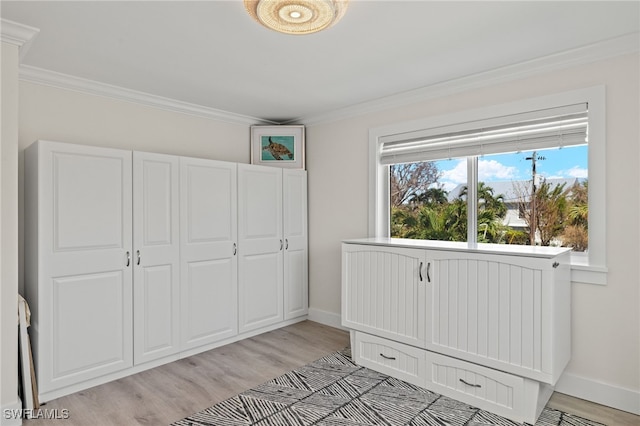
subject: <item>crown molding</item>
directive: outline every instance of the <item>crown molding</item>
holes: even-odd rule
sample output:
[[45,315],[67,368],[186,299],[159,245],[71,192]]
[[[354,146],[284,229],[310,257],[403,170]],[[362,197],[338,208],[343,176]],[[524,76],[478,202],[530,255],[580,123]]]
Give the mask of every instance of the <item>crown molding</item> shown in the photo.
[[34,38],[36,37],[40,30],[39,29],[22,24],[2,18],[0,18],[0,42],[7,43],[19,47],[19,59],[22,60],[29,48]]
[[248,125],[261,124],[279,124],[274,122],[254,117],[239,114],[155,95],[65,74],[27,65],[21,65],[19,69],[19,78],[23,81],[69,90],[92,95],[105,97],[169,111],[179,113],[236,124]]
[[421,88],[331,111],[327,113],[298,117],[291,122],[303,123],[307,126],[325,123],[401,107],[433,99],[444,97],[471,90],[508,82],[549,72],[585,64],[640,51],[640,33],[636,32],[578,48],[520,63],[427,86]]
[[[20,65],[19,78],[24,81],[130,102],[179,113],[242,125],[303,123],[307,126],[340,120],[408,105],[532,76],[640,51],[640,33],[636,32],[590,45],[520,63],[427,86],[417,89],[335,110],[325,113],[299,117],[283,123],[243,115],[128,89],[26,65]],[[30,42],[39,30],[2,19],[2,40],[21,46],[21,58],[26,43]]]

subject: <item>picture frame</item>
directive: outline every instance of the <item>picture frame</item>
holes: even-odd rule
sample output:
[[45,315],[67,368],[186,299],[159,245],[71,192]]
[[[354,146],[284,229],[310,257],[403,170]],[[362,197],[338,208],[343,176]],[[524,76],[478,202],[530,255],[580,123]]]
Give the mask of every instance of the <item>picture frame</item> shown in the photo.
[[304,125],[255,125],[251,127],[251,164],[264,165],[284,168],[299,169],[305,169],[305,130]]

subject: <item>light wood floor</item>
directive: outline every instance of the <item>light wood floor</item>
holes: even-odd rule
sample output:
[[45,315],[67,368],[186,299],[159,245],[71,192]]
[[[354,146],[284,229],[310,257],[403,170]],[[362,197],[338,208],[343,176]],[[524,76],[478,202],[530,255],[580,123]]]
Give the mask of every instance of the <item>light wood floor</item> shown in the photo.
[[[26,420],[22,423],[27,426],[88,426],[166,425],[210,406],[332,352],[342,349],[349,344],[349,333],[309,321],[293,325],[219,348],[48,402],[41,408],[67,410],[70,418],[63,420]],[[640,417],[557,393],[552,396],[550,404],[553,408],[573,413],[612,426],[640,426]]]

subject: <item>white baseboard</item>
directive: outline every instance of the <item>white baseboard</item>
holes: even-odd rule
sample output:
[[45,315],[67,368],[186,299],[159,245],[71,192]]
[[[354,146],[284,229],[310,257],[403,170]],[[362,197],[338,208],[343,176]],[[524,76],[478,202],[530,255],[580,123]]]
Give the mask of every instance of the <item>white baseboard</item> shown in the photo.
[[309,320],[323,324],[329,326],[347,331],[349,330],[345,328],[341,324],[341,315],[335,313],[314,308],[309,308],[308,317]]
[[640,415],[640,392],[611,385],[568,373],[564,373],[561,377],[556,386],[555,391],[610,407],[637,415]]
[[0,426],[22,426],[22,403],[19,398],[18,401],[10,405],[2,406],[2,412],[0,416]]

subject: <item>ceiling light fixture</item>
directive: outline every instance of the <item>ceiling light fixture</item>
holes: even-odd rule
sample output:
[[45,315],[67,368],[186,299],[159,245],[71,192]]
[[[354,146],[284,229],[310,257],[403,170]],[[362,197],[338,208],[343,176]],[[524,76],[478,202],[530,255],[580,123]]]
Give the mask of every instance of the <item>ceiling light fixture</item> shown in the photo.
[[345,13],[349,0],[244,0],[244,4],[247,11],[257,22],[268,28],[282,33],[299,35],[315,33],[330,27],[340,20]]

